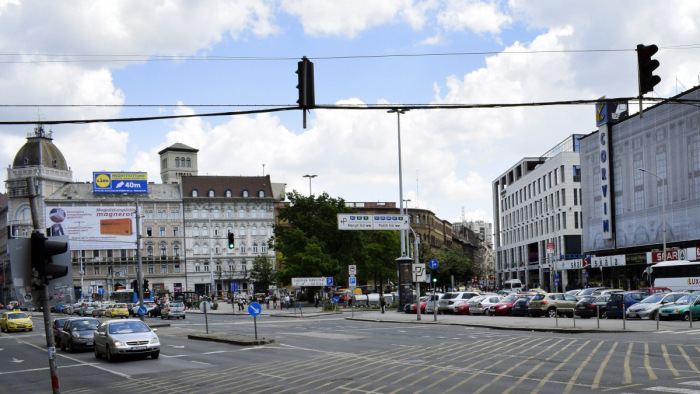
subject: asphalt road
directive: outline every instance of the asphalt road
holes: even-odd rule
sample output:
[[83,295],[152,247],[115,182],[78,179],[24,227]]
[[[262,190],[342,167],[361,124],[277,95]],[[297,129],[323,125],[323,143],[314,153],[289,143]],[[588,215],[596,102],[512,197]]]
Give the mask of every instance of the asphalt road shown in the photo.
[[[288,392],[377,393],[420,392],[492,393],[527,392],[533,393],[626,392],[660,391],[665,392],[700,393],[700,330],[604,333],[563,333],[497,330],[462,326],[395,323],[346,320],[340,315],[300,319],[265,316],[257,319],[258,336],[276,339],[273,345],[246,347],[187,339],[187,334],[205,332],[204,315],[189,314],[186,320],[172,320],[169,327],[161,327],[157,330],[163,346],[159,360],[136,359],[110,363],[103,359],[97,360],[91,352],[69,353],[58,350],[59,381],[62,393],[209,393],[218,392],[271,393]],[[36,319],[34,332],[0,334],[0,386],[3,392],[52,392],[41,319]],[[210,332],[254,335],[253,319],[249,316],[208,315]],[[150,324],[164,323],[159,319],[145,319]]]

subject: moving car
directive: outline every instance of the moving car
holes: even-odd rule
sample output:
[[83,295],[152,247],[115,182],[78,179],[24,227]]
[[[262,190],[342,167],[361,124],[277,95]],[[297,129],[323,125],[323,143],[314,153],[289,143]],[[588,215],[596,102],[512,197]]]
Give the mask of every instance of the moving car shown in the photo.
[[109,320],[104,322],[99,325],[93,335],[95,357],[99,358],[104,355],[108,361],[113,361],[122,356],[131,355],[139,355],[146,356],[150,355],[152,359],[158,359],[160,352],[160,344],[158,336],[155,334],[156,330],[149,328],[146,324],[139,320],[135,319],[129,319],[125,320]]
[[60,335],[63,329],[63,327],[66,321],[70,319],[71,318],[65,317],[60,317],[55,319],[54,319],[52,323],[52,329],[54,338],[54,342],[56,347],[60,347]]
[[33,323],[29,317],[23,312],[18,309],[16,309],[10,312],[4,312],[0,317],[0,331],[4,332],[15,331],[33,331]]
[[161,319],[165,319],[165,318],[169,319],[173,317],[185,319],[186,315],[184,303],[180,301],[174,301],[170,302],[166,302],[161,309]]
[[87,317],[85,318],[76,318],[68,319],[65,323],[62,331],[60,335],[60,346],[61,350],[66,350],[66,348],[71,352],[81,349],[91,349],[94,344],[93,339],[94,333],[100,322],[95,318]]
[[642,318],[655,319],[659,309],[663,306],[674,303],[685,295],[689,295],[686,293],[655,293],[626,309],[626,318]]
[[118,304],[113,304],[108,307],[104,312],[104,316],[112,318],[119,317],[125,318],[129,318],[129,311],[127,305],[123,303],[116,303]]
[[659,309],[659,319],[663,320],[678,319],[689,321],[691,317],[691,311],[693,320],[700,319],[700,297],[697,295],[685,295],[672,304],[664,306]]

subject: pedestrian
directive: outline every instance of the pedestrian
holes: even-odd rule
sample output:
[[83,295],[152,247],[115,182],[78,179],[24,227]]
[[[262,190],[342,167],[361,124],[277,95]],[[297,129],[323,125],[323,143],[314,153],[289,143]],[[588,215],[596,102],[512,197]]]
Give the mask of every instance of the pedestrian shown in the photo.
[[273,294],[272,298],[273,304],[273,309],[276,309],[277,307],[277,296]]
[[238,306],[238,310],[241,311],[243,310],[243,297],[239,295],[237,301]]
[[266,309],[269,309],[270,299],[269,295],[265,297]]
[[382,293],[380,296],[380,301],[381,313],[383,314],[385,313],[385,309],[386,301],[384,294]]
[[289,295],[287,294],[285,297],[284,302],[286,306],[287,311],[288,310],[291,303],[291,300]]
[[319,304],[319,302],[320,294],[314,294],[315,302],[315,307],[317,308]]

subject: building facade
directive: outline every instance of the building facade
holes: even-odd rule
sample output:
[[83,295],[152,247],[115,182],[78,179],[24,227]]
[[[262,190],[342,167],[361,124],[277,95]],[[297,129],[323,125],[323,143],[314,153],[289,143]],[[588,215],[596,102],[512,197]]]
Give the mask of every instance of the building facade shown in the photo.
[[[585,230],[583,234],[584,253],[591,255],[589,269],[582,269],[595,281],[611,286],[626,288],[636,288],[650,283],[648,266],[664,260],[700,260],[700,152],[700,109],[691,103],[700,99],[700,88],[697,87],[645,110],[642,118],[637,115],[602,125],[598,131],[590,134],[581,140],[583,201]],[[665,233],[667,254],[663,256],[664,233]]]
[[558,260],[565,261],[580,258],[582,226],[581,201],[582,196],[579,145],[580,135],[571,135],[540,157],[524,158],[492,182],[494,215],[494,240],[496,284],[499,288],[506,279],[520,279],[526,287],[541,287],[552,290],[582,285],[583,278],[556,269]]
[[[276,267],[275,253],[268,246],[273,234],[275,219],[273,188],[269,176],[260,177],[206,176],[182,176],[182,183],[186,264],[188,273],[187,290],[201,294],[239,292],[267,291],[267,289],[255,289],[250,280],[250,272],[255,258],[264,254]],[[228,233],[234,233],[235,246],[232,250],[228,246]]]

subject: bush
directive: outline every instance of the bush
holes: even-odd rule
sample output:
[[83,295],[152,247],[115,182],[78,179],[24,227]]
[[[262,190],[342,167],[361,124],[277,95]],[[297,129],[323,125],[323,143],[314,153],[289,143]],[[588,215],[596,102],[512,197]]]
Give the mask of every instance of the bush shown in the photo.
[[217,310],[218,308],[218,303],[216,299],[214,299],[212,304],[211,307],[212,310]]

